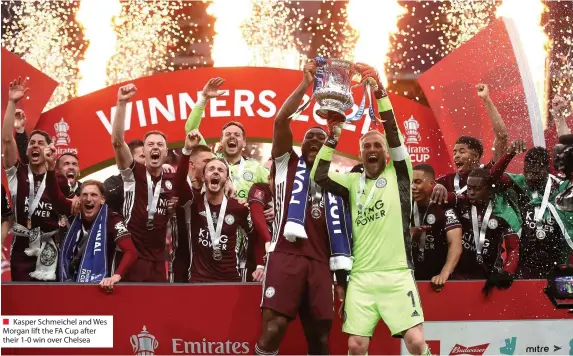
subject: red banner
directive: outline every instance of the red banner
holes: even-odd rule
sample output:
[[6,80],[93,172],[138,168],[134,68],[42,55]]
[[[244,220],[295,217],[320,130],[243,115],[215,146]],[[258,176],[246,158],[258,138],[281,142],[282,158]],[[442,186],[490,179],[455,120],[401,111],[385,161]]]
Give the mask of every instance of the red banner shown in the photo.
[[[15,315],[55,315],[70,316],[89,315],[96,316],[113,315],[113,349],[18,349],[2,348],[2,354],[140,354],[137,340],[143,328],[158,342],[153,352],[158,355],[177,354],[252,354],[260,332],[260,285],[119,285],[111,295],[101,292],[98,287],[91,285],[64,285],[50,284],[38,285],[2,284],[2,312],[4,316]],[[441,293],[434,293],[427,282],[418,283],[426,321],[448,321],[440,327],[447,328],[461,321],[465,325],[478,320],[486,321],[491,320],[518,321],[527,329],[527,324],[542,319],[571,319],[573,315],[564,310],[556,310],[542,291],[546,281],[516,281],[509,290],[500,291],[496,290],[486,298],[481,292],[483,281],[470,282],[449,282]],[[370,344],[369,354],[400,354],[400,341],[392,338],[381,322]],[[306,343],[300,323],[296,321],[290,325],[280,349],[280,354],[306,354]],[[492,339],[468,339],[461,329],[459,339],[449,341],[452,345],[459,344],[458,349],[486,343],[491,344],[491,350],[498,354],[496,344],[503,345],[502,335],[486,336]],[[347,336],[341,332],[341,321],[336,317],[330,336],[331,354],[347,354]],[[434,354],[446,354],[451,350],[440,350],[440,340],[437,336],[428,336]],[[516,337],[518,330],[508,330]],[[442,346],[448,340],[441,340]]]
[[[271,142],[273,132],[273,120],[281,105],[301,81],[302,72],[282,69],[245,67],[241,68],[206,68],[165,73],[134,80],[139,91],[127,106],[126,141],[137,138],[141,139],[147,130],[160,130],[167,134],[170,146],[181,145],[184,138],[184,124],[205,82],[212,77],[223,77],[226,81],[223,88],[228,90],[226,94],[209,102],[205,112],[205,117],[200,129],[205,138],[212,141],[219,141],[222,125],[231,120],[239,121],[245,126],[247,139],[253,141]],[[111,120],[114,115],[118,84],[68,102],[43,114],[37,127],[53,135],[59,153],[70,151],[79,153],[83,175],[114,162],[111,142]],[[403,97],[391,96],[399,123],[404,134],[414,161],[430,163],[440,173],[447,171],[448,163],[445,146],[431,109]],[[367,113],[359,121],[347,125],[338,149],[346,155],[357,156],[359,151],[358,138],[369,129],[370,123]],[[325,126],[326,122],[314,114],[317,104],[308,107],[292,125],[295,141],[299,142],[308,128],[318,125]],[[363,94],[361,88],[354,91],[355,102],[360,102]]]
[[[533,144],[532,132],[524,88],[514,50],[504,22],[499,19],[491,24],[418,77],[419,82],[435,114],[448,150],[448,157],[452,157],[452,149],[458,137],[462,135],[470,135],[480,138],[484,145],[483,163],[488,162],[492,155],[494,132],[482,100],[478,97],[476,87],[480,82],[489,85],[490,95],[505,123],[511,141],[522,137],[531,148]],[[521,171],[523,156],[519,156],[512,162],[511,171]]]

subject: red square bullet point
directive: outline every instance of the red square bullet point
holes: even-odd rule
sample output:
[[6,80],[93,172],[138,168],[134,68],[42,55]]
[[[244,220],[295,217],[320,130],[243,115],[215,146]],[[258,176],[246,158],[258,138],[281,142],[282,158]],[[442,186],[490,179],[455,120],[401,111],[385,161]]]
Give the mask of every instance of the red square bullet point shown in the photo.
[[9,325],[9,319],[3,319],[3,325]]

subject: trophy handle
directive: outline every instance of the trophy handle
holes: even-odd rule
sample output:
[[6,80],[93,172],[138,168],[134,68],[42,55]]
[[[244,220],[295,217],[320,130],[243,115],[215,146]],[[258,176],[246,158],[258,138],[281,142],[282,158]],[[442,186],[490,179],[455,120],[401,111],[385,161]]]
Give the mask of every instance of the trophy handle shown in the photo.
[[138,339],[136,335],[132,335],[130,339],[130,342],[132,346],[133,350],[134,353],[138,351],[139,347],[138,346]]

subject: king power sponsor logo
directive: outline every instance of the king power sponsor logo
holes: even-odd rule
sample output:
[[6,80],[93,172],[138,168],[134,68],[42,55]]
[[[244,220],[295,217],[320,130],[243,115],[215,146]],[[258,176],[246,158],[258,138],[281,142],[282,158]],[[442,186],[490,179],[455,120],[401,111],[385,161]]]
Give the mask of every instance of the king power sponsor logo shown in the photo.
[[409,119],[404,122],[405,137],[404,141],[411,158],[412,162],[420,163],[427,162],[430,158],[430,147],[424,146],[422,143],[422,138],[419,132],[420,124],[414,117],[412,114]]
[[490,344],[486,343],[487,344],[484,344],[472,346],[467,347],[459,344],[455,344],[451,351],[449,355],[483,355],[487,349]]
[[[196,354],[205,355],[209,354],[216,355],[228,355],[250,354],[250,347],[248,342],[234,341],[230,340],[222,341],[211,341],[204,338],[200,341],[187,341],[180,338],[172,338],[171,343],[171,354]],[[132,335],[130,339],[134,355],[139,355],[154,356],[159,345],[159,341],[147,329],[144,325],[140,334]]]

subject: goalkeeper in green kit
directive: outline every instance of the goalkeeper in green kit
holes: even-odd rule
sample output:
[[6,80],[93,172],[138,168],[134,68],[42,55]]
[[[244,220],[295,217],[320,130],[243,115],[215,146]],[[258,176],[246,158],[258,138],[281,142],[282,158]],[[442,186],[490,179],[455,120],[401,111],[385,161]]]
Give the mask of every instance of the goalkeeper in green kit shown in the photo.
[[[350,355],[367,355],[370,339],[380,319],[384,320],[393,336],[403,338],[408,351],[414,355],[431,355],[423,334],[423,313],[413,273],[410,230],[412,168],[410,158],[397,126],[390,101],[374,68],[358,63],[357,68],[363,80],[376,81],[375,94],[385,135],[376,130],[367,132],[360,140],[360,154],[364,169],[363,173],[339,173],[329,172],[331,161],[344,123],[328,121],[329,137],[316,157],[311,176],[320,186],[339,196],[348,196],[353,224],[353,265],[347,287],[345,281],[340,281],[337,287],[338,296],[344,301],[343,331],[349,335],[348,346]],[[386,151],[391,159],[386,164]]]

